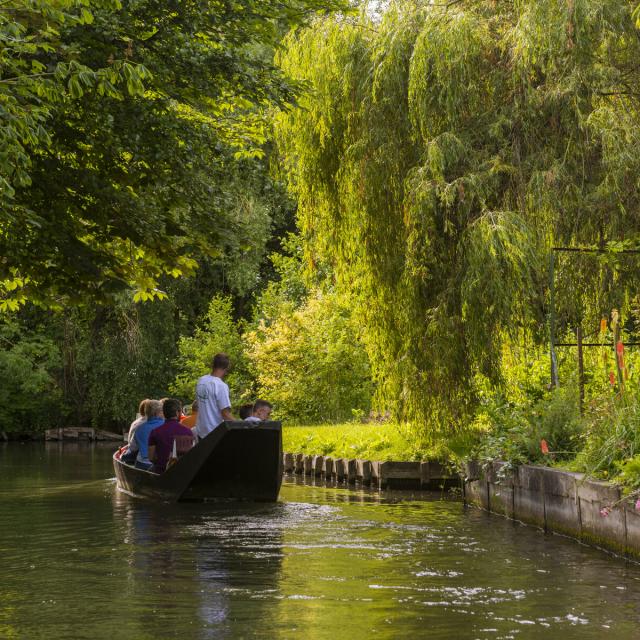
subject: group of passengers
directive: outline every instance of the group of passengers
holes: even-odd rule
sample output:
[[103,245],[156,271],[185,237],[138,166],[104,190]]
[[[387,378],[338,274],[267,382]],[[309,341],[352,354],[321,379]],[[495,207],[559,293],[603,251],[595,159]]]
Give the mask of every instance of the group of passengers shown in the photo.
[[[186,416],[182,414],[182,403],[174,398],[166,398],[162,400],[146,399],[140,403],[137,419],[131,424],[128,436],[128,445],[121,455],[121,460],[142,469],[163,473],[174,453],[178,455],[187,451],[198,441],[204,438],[224,421],[231,421],[235,419],[231,412],[231,406],[228,386],[223,379],[230,369],[230,358],[225,354],[219,353],[214,356],[211,373],[201,377],[196,384],[196,396],[191,406],[191,413]],[[251,404],[243,405],[239,410],[240,419],[249,422],[259,422],[269,420],[273,405],[264,400],[258,400]]]

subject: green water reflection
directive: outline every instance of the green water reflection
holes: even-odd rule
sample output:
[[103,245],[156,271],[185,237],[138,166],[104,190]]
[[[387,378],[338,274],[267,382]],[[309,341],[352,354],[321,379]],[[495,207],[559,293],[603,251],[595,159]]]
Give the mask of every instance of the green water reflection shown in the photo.
[[276,505],[158,505],[128,497],[114,490],[109,447],[10,444],[0,448],[0,638],[194,638],[304,638],[308,640],[347,638],[605,638],[640,638],[640,568],[558,536],[550,536],[455,503],[393,495],[384,496],[286,483]]

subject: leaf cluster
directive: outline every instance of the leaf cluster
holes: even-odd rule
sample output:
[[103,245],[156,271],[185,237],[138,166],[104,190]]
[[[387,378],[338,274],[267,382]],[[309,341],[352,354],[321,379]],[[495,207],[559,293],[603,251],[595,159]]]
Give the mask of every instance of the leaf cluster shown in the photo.
[[153,0],[28,0],[8,0],[0,18],[0,200],[0,295],[11,309],[27,300],[50,305],[87,300],[107,301],[123,289],[132,288],[139,301],[163,296],[157,284],[165,276],[192,275],[201,257],[215,257],[226,249],[228,236],[238,235],[238,213],[244,206],[236,177],[248,163],[262,157],[267,134],[264,113],[273,105],[285,108],[294,103],[298,85],[272,64],[273,52],[285,30],[308,19],[320,6],[330,11],[345,7],[345,2],[320,3],[315,0],[228,2],[160,2]]

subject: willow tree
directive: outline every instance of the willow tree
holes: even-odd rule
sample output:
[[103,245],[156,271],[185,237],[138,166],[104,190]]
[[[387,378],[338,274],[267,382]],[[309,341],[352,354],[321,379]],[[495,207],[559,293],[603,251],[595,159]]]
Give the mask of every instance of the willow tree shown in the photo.
[[[508,3],[482,2],[435,3],[405,0],[391,3],[380,17],[364,11],[358,20],[328,18],[290,36],[281,64],[286,73],[310,86],[300,110],[278,116],[276,126],[282,164],[299,203],[299,219],[310,267],[323,261],[333,268],[338,285],[349,290],[367,331],[368,345],[378,384],[379,402],[404,417],[421,420],[432,436],[463,426],[477,401],[475,380],[479,374],[499,383],[504,346],[523,334],[543,342],[548,308],[546,256],[553,244],[604,244],[617,238],[633,239],[638,230],[638,186],[640,147],[637,143],[640,40],[629,3],[612,0],[547,0]],[[591,299],[608,284],[602,283],[581,302],[582,312],[593,307]]]

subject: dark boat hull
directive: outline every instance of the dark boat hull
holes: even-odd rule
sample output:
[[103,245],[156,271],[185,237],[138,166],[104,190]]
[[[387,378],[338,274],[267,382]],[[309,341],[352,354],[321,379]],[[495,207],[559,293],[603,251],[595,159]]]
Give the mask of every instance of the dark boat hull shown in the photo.
[[118,487],[131,494],[169,502],[186,501],[241,500],[260,501],[277,501],[282,479],[282,448],[281,425],[277,422],[256,423],[236,422],[224,422],[162,474],[156,474],[127,465],[115,457],[113,461]]

